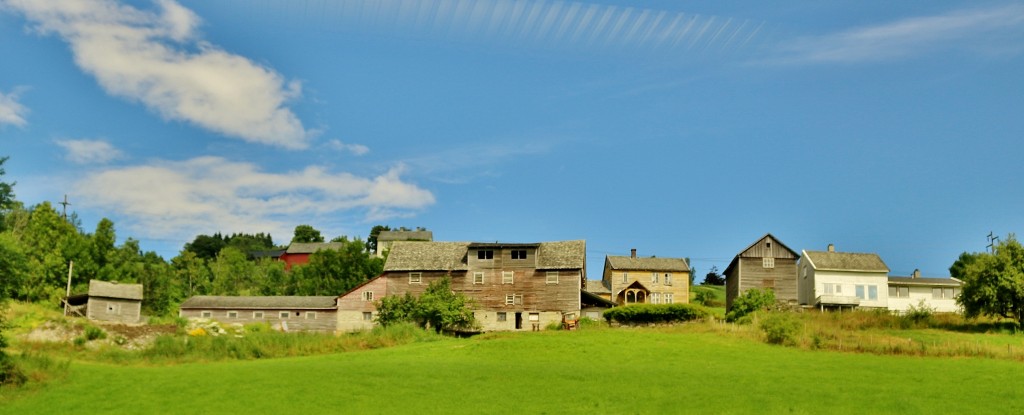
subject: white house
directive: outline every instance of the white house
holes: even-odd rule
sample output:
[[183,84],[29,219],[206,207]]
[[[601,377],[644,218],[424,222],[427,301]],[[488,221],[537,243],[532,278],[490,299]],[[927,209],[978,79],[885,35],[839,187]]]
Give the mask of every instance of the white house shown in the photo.
[[900,313],[906,313],[911,306],[916,307],[924,305],[937,312],[958,312],[962,309],[956,302],[955,298],[960,292],[962,281],[954,278],[922,278],[918,269],[910,277],[900,277],[892,276],[888,278],[888,309]]
[[827,251],[803,251],[798,267],[799,303],[806,305],[815,306],[822,309],[848,307],[887,308],[888,292],[888,268],[878,255],[873,253],[854,253],[836,252],[833,244],[829,244]]

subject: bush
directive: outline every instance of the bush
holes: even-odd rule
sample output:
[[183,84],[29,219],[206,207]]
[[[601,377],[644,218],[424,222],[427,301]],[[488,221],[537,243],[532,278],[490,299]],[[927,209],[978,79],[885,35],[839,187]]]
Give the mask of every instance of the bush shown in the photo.
[[696,303],[701,304],[705,306],[712,306],[716,299],[715,293],[713,291],[705,289],[699,289],[699,287],[694,289],[695,296],[694,299]]
[[87,341],[89,341],[106,338],[107,334],[104,330],[95,326],[89,325],[84,328],[84,336]]
[[910,305],[906,314],[904,317],[914,325],[918,326],[923,325],[930,325],[934,312],[934,308],[930,306],[922,299],[917,306]]
[[751,289],[735,299],[732,306],[726,315],[726,320],[730,322],[735,322],[739,321],[745,316],[756,311],[767,309],[775,304],[775,299],[773,291],[769,289],[762,290],[760,289]]
[[614,321],[621,324],[640,324],[661,323],[682,322],[703,319],[710,316],[710,312],[702,306],[687,304],[666,304],[662,305],[652,304],[636,304],[626,306],[610,308],[602,314],[608,323]]
[[767,343],[792,346],[797,344],[798,334],[800,330],[800,323],[787,313],[774,313],[760,321],[759,327],[763,330],[767,337]]

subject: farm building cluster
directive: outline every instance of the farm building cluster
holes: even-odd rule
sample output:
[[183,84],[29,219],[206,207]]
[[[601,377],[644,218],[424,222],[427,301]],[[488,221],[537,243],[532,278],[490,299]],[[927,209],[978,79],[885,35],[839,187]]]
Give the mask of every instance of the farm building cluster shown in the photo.
[[[618,305],[688,303],[691,270],[685,258],[642,257],[633,249],[628,256],[606,256],[601,280],[587,280],[586,243],[582,240],[522,243],[436,242],[428,231],[405,234],[399,231],[382,233],[382,250],[371,255],[387,254],[382,274],[338,296],[298,297],[256,297],[194,296],[180,306],[181,317],[213,319],[225,324],[265,322],[285,330],[344,332],[373,328],[380,298],[422,293],[431,282],[450,277],[452,289],[473,299],[475,317],[483,331],[541,330],[551,324],[575,321],[581,318],[599,319],[602,310]],[[725,271],[727,308],[748,289],[771,289],[780,302],[821,310],[861,308],[886,309],[901,313],[923,304],[939,312],[958,312],[955,296],[959,293],[961,281],[951,278],[922,278],[917,271],[908,276],[890,276],[888,267],[877,254],[840,252],[831,245],[824,251],[804,250],[798,253],[768,233],[735,255]],[[329,244],[301,244],[282,253],[289,265],[299,265],[318,249],[331,249]]]
[[[181,303],[179,310],[181,318],[215,320],[225,324],[267,323],[286,331],[348,332],[372,328],[376,323],[379,300],[387,296],[421,295],[431,282],[450,277],[452,290],[472,299],[475,319],[483,331],[540,330],[554,323],[574,322],[581,318],[600,319],[602,310],[619,305],[688,303],[690,298],[691,270],[686,258],[643,257],[634,248],[628,256],[606,255],[601,280],[587,280],[585,240],[526,243],[435,242],[430,231],[385,231],[380,233],[378,251],[369,254],[386,258],[382,274],[338,296],[194,296]],[[889,268],[877,254],[840,252],[831,243],[825,251],[803,250],[798,254],[769,232],[735,255],[723,273],[726,283],[726,308],[731,308],[736,298],[751,289],[771,289],[778,301],[797,307],[830,310],[861,308],[886,309],[900,314],[923,305],[938,312],[959,312],[956,298],[963,283],[955,278],[925,278],[916,270],[910,276],[891,276]],[[98,320],[126,323],[140,322],[141,285],[91,281],[88,294],[69,296],[65,302],[66,312]],[[261,253],[285,262],[287,268],[307,263],[311,254],[323,249],[338,249],[333,243],[294,243],[285,250]]]

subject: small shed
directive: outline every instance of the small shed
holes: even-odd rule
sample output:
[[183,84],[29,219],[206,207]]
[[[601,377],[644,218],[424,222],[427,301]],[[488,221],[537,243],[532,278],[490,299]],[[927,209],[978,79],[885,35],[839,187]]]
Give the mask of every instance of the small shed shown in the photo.
[[90,280],[88,294],[70,296],[65,300],[68,312],[84,316],[91,320],[127,323],[138,323],[141,319],[141,303],[143,299],[143,284],[128,284],[95,280]]

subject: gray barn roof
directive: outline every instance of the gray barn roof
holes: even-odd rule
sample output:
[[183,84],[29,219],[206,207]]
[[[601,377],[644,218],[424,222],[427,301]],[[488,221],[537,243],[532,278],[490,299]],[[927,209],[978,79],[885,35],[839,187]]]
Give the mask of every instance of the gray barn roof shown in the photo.
[[289,254],[311,254],[323,249],[328,249],[337,250],[344,247],[344,243],[340,242],[332,242],[324,243],[321,242],[317,243],[293,243],[289,245],[286,251]]
[[616,270],[663,271],[688,272],[690,269],[685,260],[681,258],[638,257],[624,256],[607,256],[606,261],[610,268]]
[[[470,246],[488,246],[492,244],[478,244],[463,242],[418,242],[396,241],[392,246],[384,267],[384,271],[448,271],[467,270],[467,254]],[[579,239],[573,241],[544,242],[537,244],[505,244],[503,245],[532,246],[537,246],[537,269],[585,269],[585,241]]]
[[809,251],[804,251],[805,256],[816,270],[849,271],[884,272],[889,272],[889,269],[877,254],[871,253],[849,253],[843,252]]
[[116,282],[109,282],[97,280],[90,280],[89,285],[89,290],[88,295],[91,297],[101,297],[139,300],[143,300],[143,286],[140,284],[124,284]]
[[332,309],[336,308],[336,296],[193,296],[181,304],[180,309]]

